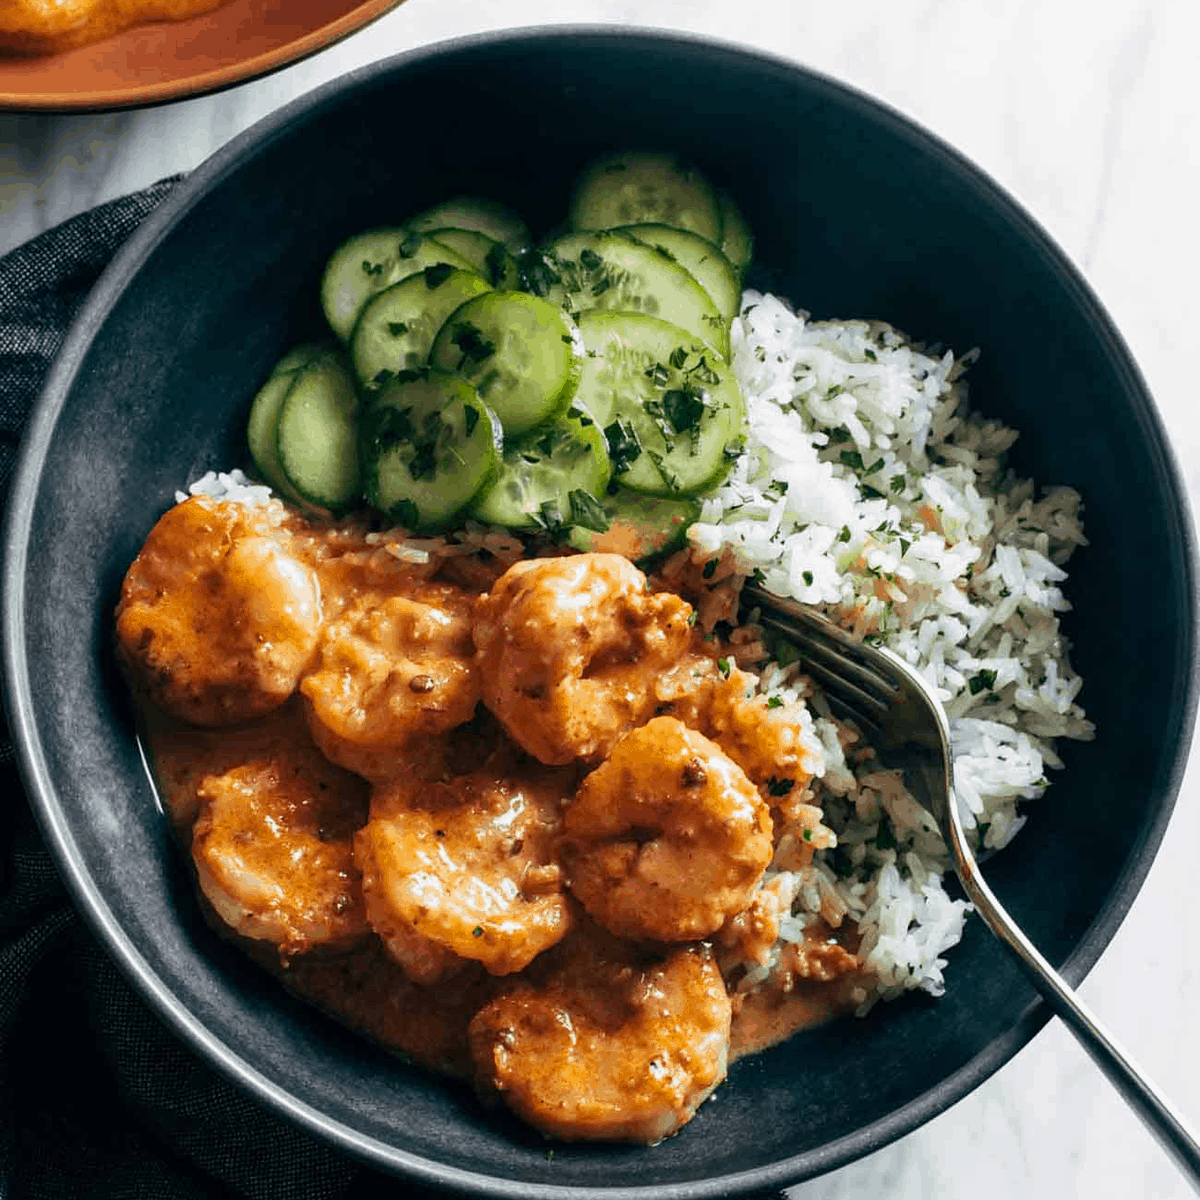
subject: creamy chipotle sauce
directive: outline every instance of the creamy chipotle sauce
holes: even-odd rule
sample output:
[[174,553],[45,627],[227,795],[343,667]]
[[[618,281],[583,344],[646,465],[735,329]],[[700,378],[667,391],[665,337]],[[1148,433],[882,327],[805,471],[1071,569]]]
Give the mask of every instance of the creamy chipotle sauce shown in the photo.
[[[798,869],[830,838],[807,789],[809,753],[787,711],[749,697],[745,676],[694,630],[690,605],[611,554],[505,562],[474,554],[415,560],[353,525],[316,526],[273,503],[256,509],[202,499],[175,507],[160,522],[128,574],[117,615],[119,654],[139,701],[145,743],[163,805],[194,870],[209,920],[296,993],[372,1039],[432,1069],[473,1080],[483,1099],[501,1101],[550,1136],[654,1142],[678,1129],[723,1078],[727,1064],[855,1007],[864,983],[848,933],[812,920],[800,942],[779,942],[779,926],[792,901],[781,865]],[[756,963],[774,964],[751,988]]]

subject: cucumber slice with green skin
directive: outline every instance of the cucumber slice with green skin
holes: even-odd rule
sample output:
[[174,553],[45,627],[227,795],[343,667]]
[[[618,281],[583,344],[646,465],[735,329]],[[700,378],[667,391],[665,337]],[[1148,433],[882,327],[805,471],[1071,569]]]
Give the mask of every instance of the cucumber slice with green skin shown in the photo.
[[429,236],[469,261],[494,289],[518,290],[520,285],[520,274],[516,257],[506,245],[478,231],[454,228],[443,228],[430,231]]
[[475,197],[461,196],[448,199],[423,211],[404,223],[406,228],[419,232],[430,232],[437,229],[454,228],[478,231],[497,241],[518,249],[530,244],[530,231],[524,220],[506,206],[493,200]]
[[497,475],[502,439],[500,424],[468,381],[456,375],[427,368],[419,372],[411,372],[385,384],[360,420],[359,443],[367,499],[373,506],[411,531],[431,531],[448,526]]
[[460,374],[475,386],[483,400],[497,414],[506,436],[518,436],[564,412],[574,396],[582,369],[583,349],[575,323],[554,303],[525,293],[496,291],[480,295],[466,302],[450,316],[437,335],[430,354],[430,365]]
[[719,200],[722,216],[722,239],[720,245],[721,250],[739,273],[744,274],[752,259],[753,247],[753,235],[742,213],[733,200],[725,193],[720,193]]
[[411,276],[373,296],[363,308],[350,339],[350,359],[356,377],[364,387],[376,387],[403,370],[411,370],[426,364],[435,338],[446,319],[467,300],[492,290],[487,281],[475,271],[435,266]]
[[348,340],[364,305],[373,295],[428,267],[444,263],[460,269],[472,269],[471,264],[451,249],[424,234],[400,228],[386,228],[367,231],[349,238],[336,249],[326,264],[320,290],[322,308],[332,330],[344,342]]
[[297,372],[280,407],[276,437],[278,458],[284,476],[295,493],[305,500],[333,511],[344,511],[361,500],[361,481],[357,451],[357,423],[359,403],[355,382],[349,368],[340,358],[329,355],[315,359]]
[[607,527],[602,530],[576,525],[568,531],[567,542],[572,548],[585,552],[614,553],[622,555],[638,563],[679,548],[685,543],[687,530],[700,517],[702,502],[698,497],[654,497],[620,488],[615,493],[603,496],[600,501]]
[[284,474],[278,455],[277,442],[279,416],[284,400],[294,383],[297,372],[294,368],[271,375],[257,392],[251,404],[247,425],[247,444],[254,464],[261,477],[271,488],[292,500],[299,500]]
[[288,351],[276,364],[270,374],[274,376],[293,372],[307,365],[318,357],[336,352],[333,347],[325,343],[314,342],[301,344]]
[[558,279],[548,283],[546,298],[573,313],[597,309],[636,312],[663,319],[686,330],[724,354],[729,344],[726,324],[711,297],[688,271],[659,251],[622,233],[608,231],[597,233],[575,233],[554,240],[545,247],[546,262]]
[[635,225],[618,230],[641,243],[652,247],[667,255],[691,274],[710,296],[726,325],[736,316],[740,308],[741,282],[738,271],[720,249],[698,235],[664,225]]
[[722,221],[719,203],[714,189],[702,173],[670,155],[650,152],[633,152],[606,156],[590,164],[578,178],[570,204],[570,222],[576,230],[604,230],[634,224],[661,223],[694,232],[719,246],[722,238]]
[[746,434],[746,403],[730,367],[712,348],[667,322],[643,314],[594,310],[581,314],[579,326],[588,354],[575,400],[604,428],[617,482],[630,490],[661,496],[688,496],[708,490],[725,477],[741,450]]
[[580,520],[597,522],[602,517],[597,498],[603,495],[612,471],[605,438],[591,417],[572,411],[514,441],[506,441],[496,481],[470,504],[470,515],[487,523],[518,529],[544,527],[556,530]]

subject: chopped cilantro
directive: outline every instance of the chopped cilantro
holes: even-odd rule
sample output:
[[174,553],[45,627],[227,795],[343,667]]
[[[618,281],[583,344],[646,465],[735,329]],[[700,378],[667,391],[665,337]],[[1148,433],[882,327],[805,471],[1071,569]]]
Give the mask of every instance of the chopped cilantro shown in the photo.
[[845,450],[840,452],[839,456],[839,460],[843,465],[856,470],[861,470],[864,466],[861,454],[856,450]]
[[766,706],[769,709],[783,708],[784,702],[779,696],[772,696],[767,699]]
[[483,335],[482,331],[470,322],[460,322],[453,327],[451,342],[463,355],[462,362],[483,362],[495,352],[495,344]]
[[605,428],[604,432],[613,466],[614,475],[626,470],[641,455],[642,447],[635,431],[628,423],[618,418]]
[[996,681],[996,670],[984,669],[968,679],[968,687],[972,695],[977,695],[983,691],[992,689]]
[[600,503],[584,489],[572,489],[568,496],[570,508],[570,521],[572,525],[598,532],[605,532],[610,526],[608,516]]
[[806,586],[813,586],[814,578],[813,572],[807,570],[802,573],[802,578]]
[[705,408],[704,394],[690,387],[682,389],[672,389],[665,392],[662,399],[663,409],[675,433],[689,432],[697,427]]
[[523,252],[518,259],[518,273],[521,289],[540,297],[545,297],[553,287],[562,281],[560,270],[561,264],[551,256],[535,249],[530,249]]
[[717,660],[717,667],[719,672],[723,678],[729,678],[731,670],[731,666],[730,661],[726,658],[722,657]]
[[667,367],[660,363],[655,363],[645,371],[645,376],[650,379],[653,385],[658,388],[664,388],[669,380],[670,376]]
[[438,263],[425,268],[423,275],[427,290],[437,290],[456,269],[450,264],[446,263]]

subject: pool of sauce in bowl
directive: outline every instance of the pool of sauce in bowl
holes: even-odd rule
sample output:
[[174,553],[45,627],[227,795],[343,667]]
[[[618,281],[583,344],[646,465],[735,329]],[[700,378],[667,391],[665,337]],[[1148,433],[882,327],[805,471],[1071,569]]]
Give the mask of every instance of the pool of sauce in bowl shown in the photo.
[[[426,989],[411,982],[373,934],[351,950],[282,957],[273,946],[233,934],[205,905],[210,922],[221,935],[230,938],[290,991],[356,1031],[430,1069],[464,1079],[472,1073],[465,1031],[473,1015],[505,982],[474,965],[449,983]],[[233,728],[205,729],[174,720],[147,703],[140,703],[140,734],[160,801],[185,852],[197,810],[196,788],[206,775],[219,774],[263,752],[305,758],[315,752],[297,697],[274,713]],[[827,982],[799,979],[784,990],[769,987],[735,997],[729,1057],[731,1062],[752,1055],[853,1010],[860,979],[853,975]],[[329,764],[330,776],[347,789],[347,803],[361,804],[366,784],[356,776]]]

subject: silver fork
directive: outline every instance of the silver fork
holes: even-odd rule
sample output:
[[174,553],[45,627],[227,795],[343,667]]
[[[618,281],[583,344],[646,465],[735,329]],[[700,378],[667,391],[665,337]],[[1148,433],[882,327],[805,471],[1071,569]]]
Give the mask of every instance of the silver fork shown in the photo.
[[1194,1189],[1200,1192],[1200,1143],[1179,1112],[1155,1088],[1067,984],[1026,937],[986,884],[965,836],[953,795],[953,769],[947,716],[935,692],[915,669],[889,649],[865,644],[817,612],[749,584],[742,591],[742,609],[760,625],[785,637],[797,649],[804,671],[820,685],[835,714],[853,720],[887,764],[901,770],[908,789],[933,817],[951,854],[954,869],[969,899],[991,930],[1016,957],[1030,980],[1188,1177]]

